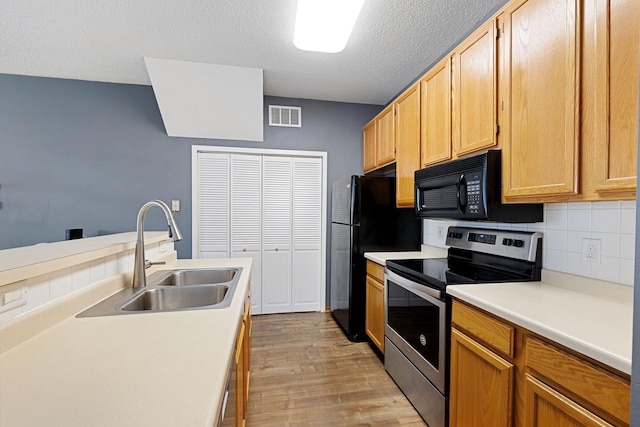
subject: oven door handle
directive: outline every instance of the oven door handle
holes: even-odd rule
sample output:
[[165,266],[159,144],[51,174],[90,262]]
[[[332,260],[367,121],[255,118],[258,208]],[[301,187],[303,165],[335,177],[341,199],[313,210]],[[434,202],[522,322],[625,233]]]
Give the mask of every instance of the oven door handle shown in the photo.
[[418,284],[415,282],[405,278],[385,268],[385,272],[387,279],[399,286],[423,298],[429,302],[441,308],[446,304],[442,300],[443,293],[441,290]]

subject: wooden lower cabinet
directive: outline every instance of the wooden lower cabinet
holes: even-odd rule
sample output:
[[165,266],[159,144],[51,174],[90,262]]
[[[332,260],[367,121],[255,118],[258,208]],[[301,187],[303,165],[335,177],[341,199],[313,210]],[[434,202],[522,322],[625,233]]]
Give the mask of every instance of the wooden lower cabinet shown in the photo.
[[451,396],[456,396],[450,400],[450,426],[480,426],[507,427],[512,425],[512,414],[514,365],[465,335],[454,328],[451,334],[451,367],[450,384]]
[[613,426],[589,411],[564,395],[528,374],[525,374],[525,425],[533,427],[575,427],[582,426],[586,427],[605,426]]
[[242,351],[242,369],[243,371],[242,380],[243,388],[242,386],[243,397],[242,401],[243,415],[243,425],[246,418],[248,403],[251,355],[250,356],[251,349],[251,302],[250,295],[248,295],[245,304],[245,308],[243,317],[244,337],[241,347]]
[[246,418],[246,396],[244,388],[245,382],[245,372],[244,345],[246,330],[246,326],[244,322],[242,322],[238,336],[235,356],[236,390],[236,409],[235,414],[236,426],[244,426]]
[[367,259],[366,296],[365,329],[367,334],[380,351],[384,353],[384,267]]
[[[630,426],[630,376],[618,372],[569,349],[475,307],[454,299],[452,313],[450,376],[450,407],[449,417],[451,426],[522,426],[531,427]],[[513,346],[505,344],[512,342]]]
[[222,422],[221,426],[238,427],[245,426],[246,420],[250,373],[251,329],[251,302],[250,295],[248,295],[245,304],[243,316],[241,320],[236,339],[236,346],[232,361],[234,365],[232,368],[232,375],[229,386],[229,391],[228,404],[235,404],[234,412],[226,411],[227,415]]

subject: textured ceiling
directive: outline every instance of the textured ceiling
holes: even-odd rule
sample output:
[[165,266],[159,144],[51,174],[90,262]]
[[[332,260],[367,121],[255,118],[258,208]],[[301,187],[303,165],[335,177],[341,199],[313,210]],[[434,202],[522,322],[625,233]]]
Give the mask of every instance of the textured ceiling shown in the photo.
[[150,85],[143,56],[227,65],[264,68],[264,95],[362,103],[385,104],[479,24],[489,13],[504,4],[506,0],[367,0],[345,50],[337,55],[296,50],[292,42],[296,0],[78,0],[54,1],[29,0],[1,0],[0,5],[0,73]]

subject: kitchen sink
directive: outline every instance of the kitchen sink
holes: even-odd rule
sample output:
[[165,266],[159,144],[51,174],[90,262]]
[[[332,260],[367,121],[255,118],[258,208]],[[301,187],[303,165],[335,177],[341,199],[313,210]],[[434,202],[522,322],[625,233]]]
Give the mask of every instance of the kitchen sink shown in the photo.
[[210,285],[208,286],[197,286],[186,288],[158,288],[146,290],[121,306],[122,311],[167,311],[208,306],[213,306],[222,302],[229,291],[229,287],[224,285]]
[[237,267],[232,269],[183,269],[167,271],[159,271],[147,277],[147,286],[140,288],[128,287],[101,301],[76,316],[77,317],[93,317],[161,312],[200,310],[205,309],[221,309],[229,307],[235,291],[242,269]]
[[199,269],[197,270],[177,270],[169,272],[160,272],[161,274],[155,274],[150,276],[147,280],[149,286],[182,286],[201,285],[225,283],[232,281],[239,269]]

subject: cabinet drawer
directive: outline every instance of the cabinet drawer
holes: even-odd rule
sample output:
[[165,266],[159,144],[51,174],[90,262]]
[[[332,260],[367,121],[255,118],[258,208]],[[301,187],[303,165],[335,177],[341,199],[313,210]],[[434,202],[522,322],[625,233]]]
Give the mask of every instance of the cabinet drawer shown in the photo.
[[367,260],[367,274],[378,280],[379,282],[384,283],[384,266],[370,260]]
[[514,357],[514,346],[515,328],[466,305],[454,300],[452,312],[452,323],[479,339],[485,344],[497,351],[509,357]]
[[551,384],[556,384],[577,396],[579,400],[583,400],[595,406],[596,412],[608,414],[628,425],[630,414],[630,385],[628,381],[614,374],[596,366],[585,360],[556,348],[535,338],[526,337],[525,344],[526,366],[548,380]]

